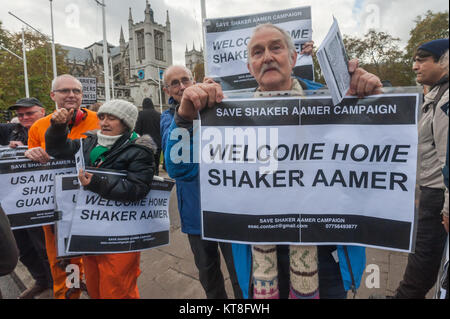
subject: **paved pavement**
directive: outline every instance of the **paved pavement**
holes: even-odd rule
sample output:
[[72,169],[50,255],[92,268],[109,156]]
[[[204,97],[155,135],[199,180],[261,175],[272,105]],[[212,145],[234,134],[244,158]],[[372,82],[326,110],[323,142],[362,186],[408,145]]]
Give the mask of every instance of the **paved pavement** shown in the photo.
[[20,293],[22,287],[20,281],[14,281],[15,277],[12,275],[7,275],[9,276],[0,277],[0,291],[4,299],[15,299]]
[[[171,227],[170,232],[170,244],[165,246],[145,251],[141,255],[141,272],[138,282],[141,298],[150,299],[204,299],[205,295],[198,279],[198,273],[196,269],[186,235],[181,232],[179,215],[177,209],[176,193],[174,188],[171,195],[170,210]],[[377,249],[367,248],[367,266],[355,299],[365,299],[372,295],[392,295],[402,278],[407,261],[407,254]],[[0,277],[0,287],[4,298],[17,298],[18,293],[33,284],[33,280],[24,266],[20,262],[13,275]],[[225,264],[222,259],[222,269],[226,282],[226,289],[229,297],[233,298],[233,292]],[[434,288],[428,293],[427,298],[433,298]],[[349,291],[348,298],[353,298],[353,294]],[[44,295],[40,298],[49,298],[50,296]],[[163,170],[161,176],[167,176]],[[84,294],[81,298],[89,298]]]

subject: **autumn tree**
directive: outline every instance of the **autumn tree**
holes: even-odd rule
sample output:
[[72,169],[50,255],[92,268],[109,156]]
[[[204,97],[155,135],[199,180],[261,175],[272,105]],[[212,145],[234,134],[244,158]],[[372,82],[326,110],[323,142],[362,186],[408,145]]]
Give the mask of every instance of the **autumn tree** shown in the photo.
[[198,83],[203,82],[203,80],[205,76],[204,63],[199,63],[195,65],[193,72],[194,80]]
[[[404,50],[399,48],[400,39],[381,31],[371,30],[362,37],[358,37],[344,36],[344,42],[349,58],[358,58],[361,66],[368,71],[377,75],[382,80],[389,80],[395,86],[406,86],[415,85],[415,75],[412,69],[412,61],[413,55],[418,46],[425,42],[440,38],[449,38],[449,30],[448,25],[449,21],[448,12],[441,12],[435,13],[428,11],[423,17],[419,16],[414,20],[415,26],[411,29],[408,44]],[[316,81],[323,83],[319,65],[316,57],[313,57],[315,70]]]
[[[434,13],[428,10],[424,17],[419,16],[414,20],[415,24],[414,28],[410,30],[410,38],[406,47],[404,57],[405,63],[412,65],[413,56],[418,47],[422,44],[429,41],[441,38],[449,38],[449,30],[448,26],[449,22],[449,16],[447,11],[443,12]],[[409,77],[415,81],[415,74],[410,68],[409,73]]]
[[358,58],[360,65],[370,72],[375,74],[382,80],[389,80],[393,86],[402,86],[415,85],[410,75],[411,63],[405,62],[404,53],[399,47],[400,39],[393,37],[388,33],[371,29],[365,34],[363,38],[344,36],[344,43],[350,59],[354,58]]
[[0,20],[0,45],[7,47],[9,45],[10,39],[10,33],[2,27],[2,23]]
[[[36,32],[25,31],[26,54],[29,91],[30,96],[38,98],[46,107],[47,112],[51,112],[54,108],[54,104],[49,95],[53,75],[51,45],[48,40],[42,35]],[[8,52],[4,50],[0,50],[0,110],[6,109],[18,99],[26,96],[23,61]],[[22,32],[11,33],[3,29],[0,22],[0,40],[3,46],[7,47],[11,51],[21,57],[22,55]],[[64,62],[64,58],[67,52],[57,45],[55,46],[57,69],[58,74],[67,73],[67,68]]]
[[314,47],[312,56],[313,62],[314,74],[314,78],[315,82],[317,82],[326,85],[325,79],[324,78],[318,61],[317,54],[317,49],[315,48]]
[[412,59],[414,53],[419,46],[424,43],[433,40],[441,38],[449,38],[449,15],[448,11],[443,12],[433,13],[432,11],[428,10],[424,17],[419,16],[413,21],[416,23],[414,28],[410,30],[410,38],[406,47],[406,54],[407,58]]

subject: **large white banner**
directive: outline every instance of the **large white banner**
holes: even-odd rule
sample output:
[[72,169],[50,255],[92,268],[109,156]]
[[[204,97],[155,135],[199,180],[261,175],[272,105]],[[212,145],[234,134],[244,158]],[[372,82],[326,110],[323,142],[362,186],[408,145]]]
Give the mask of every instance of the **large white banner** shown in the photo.
[[[205,19],[206,53],[206,75],[213,78],[220,83],[224,91],[231,91],[252,89],[257,87],[256,81],[249,73],[247,66],[247,45],[253,30],[258,24],[269,23],[269,22],[282,28],[290,34],[296,47],[297,52],[301,51],[304,43],[312,40],[311,7],[305,6],[286,10],[243,16],[209,19]],[[296,65],[293,71],[295,75],[311,80],[314,80],[313,71],[313,64],[312,57],[307,55],[298,55]]]
[[411,251],[413,247],[417,144],[416,112],[418,105],[418,94],[386,94],[363,99],[347,98],[334,107],[330,97],[245,99],[227,100],[201,114],[200,145],[200,175],[202,218],[202,234],[205,239],[256,244],[351,244],[403,251]]
[[0,160],[0,207],[5,213],[8,216],[12,229],[35,227],[42,225],[53,224],[57,218],[55,212],[54,181],[55,175],[64,174],[72,174],[75,170],[74,160],[52,160],[45,164],[38,163],[19,156],[17,159],[4,159]]
[[[175,183],[171,180],[165,180],[153,179],[151,191],[144,199],[134,202],[124,202],[104,199],[97,194],[79,187],[75,175],[58,177],[56,185],[56,195],[58,206],[58,211],[61,211],[61,220],[57,222],[58,238],[58,257],[65,257],[75,254],[95,254],[139,251],[168,244],[170,223],[169,218],[169,202],[171,189]],[[114,172],[95,170],[95,174],[114,174]]]

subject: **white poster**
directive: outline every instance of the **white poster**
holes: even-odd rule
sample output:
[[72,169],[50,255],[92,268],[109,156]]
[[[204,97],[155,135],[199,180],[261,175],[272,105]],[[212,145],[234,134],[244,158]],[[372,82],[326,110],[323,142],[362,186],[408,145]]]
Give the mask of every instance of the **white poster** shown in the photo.
[[350,88],[351,77],[348,71],[348,58],[338,24],[335,18],[331,27],[327,35],[318,50],[317,57],[326,82],[332,96],[334,106],[341,102]]
[[52,160],[45,164],[34,162],[28,159],[0,160],[0,174],[1,178],[0,189],[0,207],[5,213],[8,216],[12,229],[35,227],[42,225],[53,224],[57,218],[55,211],[54,184],[54,179],[55,175],[64,174],[71,174],[75,172],[74,160]]
[[80,139],[80,147],[78,151],[76,152],[75,157],[76,170],[78,175],[79,175],[80,171],[81,170],[85,171],[85,162],[83,150],[83,139]]
[[58,258],[64,258],[80,254],[67,253],[67,247],[73,215],[76,205],[76,201],[80,187],[80,186],[77,174],[69,174],[67,175],[57,175],[55,178],[55,196],[57,209],[58,219],[55,224],[57,255]]
[[[258,24],[269,23],[269,22],[282,28],[288,32],[293,40],[296,47],[297,53],[301,51],[304,43],[312,40],[311,7],[305,6],[286,10],[262,13],[253,15],[210,19],[205,19],[206,53],[206,75],[213,78],[220,83],[224,91],[231,91],[246,90],[256,88],[257,84],[255,80],[249,73],[247,66],[247,45],[253,30]],[[298,55],[296,66],[294,69],[294,75],[310,80],[314,80],[313,64],[312,57],[307,55]]]
[[[168,244],[170,223],[169,218],[169,205],[170,193],[174,183],[170,180],[154,178],[150,192],[144,199],[134,202],[124,202],[104,199],[97,194],[83,189],[78,190],[77,198],[70,228],[69,238],[66,248],[67,253],[89,254],[114,253],[139,251]],[[67,201],[71,201],[72,192],[67,192]],[[95,172],[99,174],[112,174],[112,172]]]
[[260,244],[350,244],[402,251],[411,251],[413,247],[417,144],[416,112],[418,105],[418,94],[375,95],[364,99],[346,98],[334,107],[330,97],[245,99],[228,100],[201,113],[200,176],[203,238],[213,240]]

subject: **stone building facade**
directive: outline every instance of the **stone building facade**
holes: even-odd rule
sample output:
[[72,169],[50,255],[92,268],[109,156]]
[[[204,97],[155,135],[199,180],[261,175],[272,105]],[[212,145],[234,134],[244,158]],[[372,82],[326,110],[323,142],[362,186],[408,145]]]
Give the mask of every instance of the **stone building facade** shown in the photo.
[[[142,100],[146,97],[150,97],[155,105],[159,105],[161,95],[161,104],[167,103],[167,98],[162,89],[162,82],[159,81],[160,75],[168,66],[172,65],[172,51],[171,28],[168,11],[166,11],[166,21],[164,25],[157,23],[154,19],[154,12],[147,0],[146,0],[144,21],[138,22],[133,21],[131,8],[129,9],[128,28],[128,41],[126,41],[122,27],[120,33],[119,46],[115,46],[108,43],[108,60],[109,74],[113,74],[114,88],[110,84],[111,92],[111,97],[125,99],[138,106],[142,106]],[[105,93],[103,69],[103,42],[99,41],[82,49],[68,46],[61,45],[62,49],[67,51],[66,60],[71,74],[77,77],[95,77],[97,81],[97,101],[105,101]]]
[[195,48],[195,43],[193,43],[193,49],[188,51],[188,47],[186,45],[185,58],[185,66],[193,72],[196,65],[204,62],[204,55],[203,50],[201,47],[199,52]]

